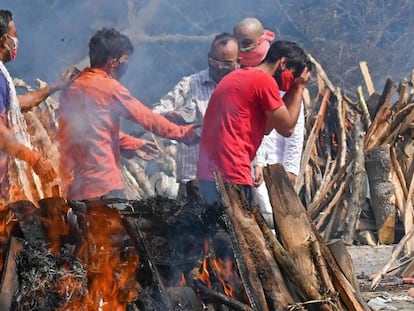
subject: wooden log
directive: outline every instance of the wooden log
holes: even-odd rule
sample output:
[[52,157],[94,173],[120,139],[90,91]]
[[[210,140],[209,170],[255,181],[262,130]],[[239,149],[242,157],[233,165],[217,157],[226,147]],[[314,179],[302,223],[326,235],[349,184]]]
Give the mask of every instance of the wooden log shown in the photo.
[[272,253],[267,247],[266,242],[253,214],[247,208],[247,202],[243,203],[241,199],[243,196],[237,186],[230,184],[226,184],[226,189],[230,203],[229,214],[232,220],[237,238],[240,242],[240,246],[242,253],[245,258],[246,267],[253,276],[257,275],[257,279],[253,278],[252,280],[258,280],[259,283],[255,282],[256,286],[253,290],[257,292],[256,296],[261,297],[260,292],[263,291],[263,296],[264,300],[258,300],[263,305],[257,310],[283,310],[289,305],[293,303],[293,299],[284,281],[284,278]]
[[[365,302],[363,298],[355,288],[351,284],[341,270],[329,248],[323,240],[320,235],[316,235],[321,247],[321,251],[323,256],[327,263],[333,284],[341,299],[344,305],[344,309],[350,311],[366,311],[370,310],[369,306]],[[317,232],[315,228],[315,232]]]
[[135,224],[133,220],[131,220],[126,217],[121,217],[122,223],[124,226],[133,243],[136,250],[139,255],[141,264],[147,266],[151,273],[152,281],[154,286],[157,290],[154,294],[160,301],[167,310],[172,310],[172,304],[171,299],[167,292],[153,258],[152,254],[151,254],[141,231]]
[[[248,246],[243,234],[238,230],[236,221],[233,216],[234,214],[234,209],[226,188],[220,174],[216,172],[215,176],[217,188],[219,191],[221,198],[221,202],[224,209],[221,217],[229,233],[235,259],[238,269],[250,306],[254,309],[267,308],[264,310],[268,310],[268,306],[265,302],[264,292],[257,274],[254,268],[254,263],[249,253]],[[239,209],[240,205],[235,208]]]
[[[281,163],[269,166],[265,167],[264,173],[266,185],[274,185],[270,189],[268,188],[274,213],[275,225],[279,230],[281,239],[286,249],[291,255],[299,269],[305,273],[310,265],[302,262],[298,263],[296,259],[300,258],[307,262],[311,261],[309,248],[302,246],[310,240],[317,240],[320,246],[322,255],[326,261],[336,292],[338,292],[346,310],[355,311],[369,310],[363,299],[352,286],[343,274],[326,244],[311,221],[293,188]],[[295,238],[297,239],[291,243],[299,245],[294,247],[302,250],[302,255],[295,254],[289,250],[289,241]],[[278,180],[277,188],[270,180]],[[311,279],[315,276],[308,273]],[[288,233],[291,237],[285,237]],[[302,237],[305,233],[305,238]],[[282,233],[284,237],[282,240]]]
[[359,97],[359,104],[360,104],[363,117],[363,119],[365,122],[367,126],[367,128],[369,128],[372,122],[370,114],[366,103],[363,95],[362,88],[361,86],[358,86],[356,91]]
[[407,232],[394,249],[391,255],[390,259],[383,268],[372,277],[371,285],[371,289],[375,289],[378,285],[380,281],[386,274],[400,255],[403,251],[408,240],[412,239],[414,233],[414,229],[411,229],[411,230]]
[[345,122],[346,116],[345,107],[345,103],[343,100],[341,89],[337,88],[335,95],[337,99],[337,103],[336,107],[338,120],[338,131],[337,135],[338,143],[338,152],[337,156],[338,160],[337,164],[339,168],[345,165],[346,161],[347,148],[346,133],[346,127]]
[[390,147],[386,145],[374,148],[366,154],[366,165],[365,165],[369,183],[370,193],[370,199],[371,205],[375,218],[378,234],[378,239],[381,244],[389,244],[394,242],[395,234],[395,223],[396,217],[394,187],[392,181],[391,163],[390,154]]
[[[411,179],[411,181],[406,201],[404,207],[404,213],[403,217],[404,225],[404,229],[405,233],[409,232],[409,231],[413,230],[414,224],[414,217],[413,202],[412,197],[414,194],[414,174]],[[406,250],[407,254],[411,254],[414,249],[414,239],[409,239],[406,244]]]
[[23,245],[23,240],[17,239],[19,238],[12,237],[10,243],[7,256],[6,262],[4,266],[3,272],[0,285],[0,309],[5,311],[12,310],[11,308],[15,292],[17,291],[19,287],[15,259]]
[[389,132],[382,142],[385,144],[394,144],[398,140],[400,135],[402,135],[409,129],[410,129],[414,121],[414,103],[410,103],[400,110],[394,113],[393,116],[392,121],[390,125]]
[[379,105],[377,109],[373,112],[370,111],[371,115],[374,119],[365,137],[365,150],[369,150],[381,144],[387,135],[390,127],[391,116],[393,112],[393,106],[391,102],[391,99],[395,92],[395,88],[393,89],[394,84],[392,80],[388,79],[385,86],[382,94],[379,100]]
[[345,178],[344,176],[348,167],[352,164],[352,159],[348,159],[346,164],[337,171],[337,172],[326,185],[323,190],[319,194],[308,208],[308,213],[313,216],[311,217],[313,218],[322,210],[321,207],[321,203],[325,200],[327,200],[327,196],[329,192],[335,192],[335,185],[340,183],[341,179]]
[[331,92],[335,92],[336,87],[333,84],[329,79],[326,73],[322,67],[312,56],[313,55],[308,54],[309,58],[314,65],[315,65],[316,73],[317,75],[321,77],[321,78],[324,82]]
[[[273,252],[274,257],[280,266],[286,277],[299,288],[300,294],[308,300],[313,300],[320,304],[319,308],[322,310],[332,310],[331,306],[324,304],[324,303],[329,301],[329,297],[325,297],[320,294],[318,289],[313,285],[308,276],[298,269],[298,267],[289,254],[280,243],[268,226],[259,209],[255,208],[253,212],[257,222],[261,229],[265,238]],[[332,287],[332,298],[334,295],[334,291]]]
[[328,242],[327,245],[331,251],[336,261],[344,274],[348,280],[354,288],[354,289],[358,290],[358,284],[356,278],[355,270],[353,264],[352,259],[346,248],[345,244],[342,239],[335,239]]
[[364,154],[364,145],[362,125],[359,115],[357,114],[355,118],[354,131],[355,159],[352,173],[354,176],[353,181],[351,184],[351,201],[348,208],[347,215],[345,219],[345,226],[343,234],[343,240],[347,245],[351,245],[354,239],[357,221],[358,221],[361,211],[361,207],[366,198],[366,181]]
[[[319,288],[316,276],[315,267],[311,258],[309,250],[310,241],[315,239],[306,210],[286,177],[286,173],[281,163],[264,167],[264,175],[273,211],[274,220],[281,240],[287,251],[291,254],[294,261],[302,272],[308,276],[315,287]],[[277,186],[275,181],[278,181]]]
[[199,282],[195,282],[195,285],[198,290],[204,294],[209,296],[217,301],[222,303],[231,308],[231,310],[242,311],[255,311],[249,306],[244,304],[221,293],[209,288],[205,286]]
[[315,144],[319,134],[321,128],[323,124],[323,120],[325,117],[327,107],[329,100],[330,94],[329,90],[325,90],[318,113],[311,131],[306,140],[307,142],[305,147],[303,153],[301,161],[300,171],[297,177],[295,185],[295,191],[298,193],[302,186],[303,186],[305,170],[309,161],[311,155],[311,151]]
[[[373,93],[373,94],[369,96],[366,100],[367,107],[370,115],[371,117],[371,121],[373,121],[375,116],[374,115],[378,108],[381,96],[381,95],[377,93]],[[372,122],[371,123],[372,125]]]
[[[315,226],[321,233],[324,236],[325,240],[329,240],[336,232],[334,232],[334,227],[337,231],[338,227],[338,223],[340,219],[340,213],[339,206],[342,198],[350,183],[352,179],[352,174],[347,174],[345,180],[340,183],[338,188],[334,193],[332,199],[327,202],[327,206],[324,210],[324,212],[319,215],[315,220],[316,222]],[[322,228],[325,222],[328,222],[324,232],[322,232]]]
[[369,96],[370,96],[375,93],[375,88],[373,83],[371,77],[366,61],[363,61],[359,62],[361,72],[363,76],[367,90]]
[[318,273],[324,288],[332,295],[336,294],[336,292],[330,277],[329,272],[326,265],[326,262],[322,254],[320,246],[318,241],[316,240],[311,243],[311,250],[314,257],[316,268],[317,266]]

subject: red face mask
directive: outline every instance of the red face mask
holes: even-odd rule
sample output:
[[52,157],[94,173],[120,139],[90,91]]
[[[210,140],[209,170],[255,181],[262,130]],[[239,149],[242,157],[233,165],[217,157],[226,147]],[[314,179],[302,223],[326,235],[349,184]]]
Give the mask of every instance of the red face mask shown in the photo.
[[288,69],[284,69],[276,75],[276,80],[278,84],[280,90],[287,92],[292,86],[295,79],[295,78],[292,72]]

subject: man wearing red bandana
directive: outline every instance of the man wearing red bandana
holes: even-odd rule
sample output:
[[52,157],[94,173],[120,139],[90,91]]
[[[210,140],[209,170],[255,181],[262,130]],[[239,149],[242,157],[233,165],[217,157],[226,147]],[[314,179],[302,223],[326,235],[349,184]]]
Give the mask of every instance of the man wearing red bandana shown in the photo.
[[234,26],[233,33],[238,40],[240,45],[239,54],[241,66],[248,67],[253,67],[259,65],[264,59],[269,49],[271,42],[275,39],[275,35],[272,31],[264,29],[262,24],[257,18],[249,17],[242,20]]
[[[197,177],[203,199],[208,205],[218,201],[218,194],[215,189],[214,176],[215,171],[220,173],[224,181],[238,185],[244,190],[248,198],[251,198],[251,189],[253,182],[251,175],[251,164],[264,135],[274,128],[282,135],[287,137],[291,135],[296,124],[300,111],[303,91],[310,78],[310,73],[305,66],[308,58],[304,51],[296,43],[285,41],[275,41],[271,45],[267,54],[263,61],[256,67],[246,67],[232,72],[225,76],[218,85],[211,97],[206,113],[200,141],[200,152],[197,168]],[[275,78],[278,71],[288,66],[291,68],[291,72],[294,78],[291,87],[282,100],[280,90]]]

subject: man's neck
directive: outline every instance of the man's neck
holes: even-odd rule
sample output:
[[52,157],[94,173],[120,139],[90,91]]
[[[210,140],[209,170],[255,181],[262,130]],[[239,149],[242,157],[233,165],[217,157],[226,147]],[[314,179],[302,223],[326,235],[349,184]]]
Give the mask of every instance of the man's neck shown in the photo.
[[280,65],[280,60],[279,60],[275,63],[268,63],[264,62],[255,67],[263,71],[273,76],[276,72]]

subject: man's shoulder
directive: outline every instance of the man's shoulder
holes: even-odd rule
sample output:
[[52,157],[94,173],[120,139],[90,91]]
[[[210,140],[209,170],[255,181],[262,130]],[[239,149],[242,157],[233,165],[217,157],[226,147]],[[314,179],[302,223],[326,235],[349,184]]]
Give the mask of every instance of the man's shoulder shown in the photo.
[[4,74],[0,71],[0,93],[8,93],[8,89],[9,89],[7,80]]
[[187,76],[185,76],[177,83],[176,88],[181,89],[184,93],[189,92],[191,90],[195,91],[199,89],[203,89],[206,88],[210,89],[215,87],[215,85],[209,74],[209,70],[205,69]]

